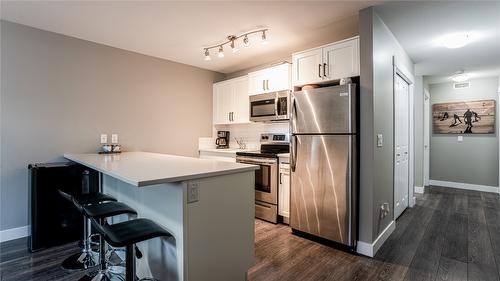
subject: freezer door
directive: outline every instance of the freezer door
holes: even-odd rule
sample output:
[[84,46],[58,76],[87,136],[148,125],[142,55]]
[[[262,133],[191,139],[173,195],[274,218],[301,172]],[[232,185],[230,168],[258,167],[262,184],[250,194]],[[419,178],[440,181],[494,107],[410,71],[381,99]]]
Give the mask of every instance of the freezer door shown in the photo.
[[348,84],[346,85],[321,88],[296,92],[292,93],[291,133],[296,134],[313,134],[356,133],[355,90],[355,84]]
[[351,149],[353,145],[352,140],[355,136],[345,135],[294,135],[292,140],[293,144],[291,164],[291,203],[290,226],[294,229],[351,246],[355,243],[352,238],[355,234],[352,229],[353,215],[352,201],[353,194],[351,188],[351,170],[352,164]]

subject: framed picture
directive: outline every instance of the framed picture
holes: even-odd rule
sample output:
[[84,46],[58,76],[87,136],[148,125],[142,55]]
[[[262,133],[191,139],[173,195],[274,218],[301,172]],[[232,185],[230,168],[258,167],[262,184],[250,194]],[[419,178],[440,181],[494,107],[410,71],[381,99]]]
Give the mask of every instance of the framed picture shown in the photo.
[[432,106],[432,114],[433,134],[491,134],[495,133],[495,105],[496,107],[495,100],[480,100],[476,101],[455,102],[434,104]]

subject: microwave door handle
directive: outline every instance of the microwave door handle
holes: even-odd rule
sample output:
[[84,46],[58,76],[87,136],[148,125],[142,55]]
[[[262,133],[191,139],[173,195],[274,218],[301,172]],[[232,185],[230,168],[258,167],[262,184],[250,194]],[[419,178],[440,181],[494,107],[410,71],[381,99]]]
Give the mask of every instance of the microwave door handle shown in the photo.
[[275,100],[275,109],[274,107],[275,115],[276,119],[277,119],[279,115],[278,108],[278,104],[279,98],[278,100],[278,95],[276,95]]

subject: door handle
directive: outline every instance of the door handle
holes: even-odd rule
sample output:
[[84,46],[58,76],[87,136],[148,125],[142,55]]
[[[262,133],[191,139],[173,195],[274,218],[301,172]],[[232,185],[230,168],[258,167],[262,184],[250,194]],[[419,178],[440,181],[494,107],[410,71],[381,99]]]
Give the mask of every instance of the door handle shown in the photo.
[[279,183],[282,184],[282,175],[284,174],[280,173]]
[[231,121],[231,114],[232,113],[228,112],[228,121]]
[[319,78],[322,78],[321,71],[321,64],[319,64],[318,67],[318,74]]
[[231,121],[234,121],[234,112],[231,112]]
[[266,80],[266,89],[269,90],[269,80]]
[[327,77],[326,72],[326,68],[327,64],[325,63],[323,63],[323,76],[326,77]]
[[297,136],[295,135],[293,135],[292,140],[291,147],[292,145],[292,152],[290,155],[290,167],[292,172],[295,172],[296,164],[296,160],[297,146],[297,142],[296,140]]
[[265,90],[265,80],[262,80],[262,88],[264,92]]

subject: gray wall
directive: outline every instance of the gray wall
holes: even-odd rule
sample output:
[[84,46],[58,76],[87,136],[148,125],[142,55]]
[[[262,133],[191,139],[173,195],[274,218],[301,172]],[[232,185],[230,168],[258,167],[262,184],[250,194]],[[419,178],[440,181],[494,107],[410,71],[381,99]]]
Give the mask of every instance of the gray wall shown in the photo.
[[94,152],[99,148],[99,133],[118,133],[125,150],[141,150],[193,156],[197,155],[198,137],[212,135],[212,83],[223,78],[221,74],[173,62],[142,55],[20,25],[1,21],[1,149],[0,230],[24,226],[28,224],[28,176],[27,163],[61,161],[64,152],[83,153]]
[[[393,185],[393,89],[393,57],[413,75],[414,64],[388,28],[377,14],[375,8],[371,7],[360,11],[360,37],[361,59],[361,91],[360,104],[361,108],[360,119],[361,125],[360,136],[361,140],[360,163],[360,227],[359,240],[371,244],[393,219],[393,198],[394,194]],[[391,211],[389,215],[382,219],[380,217],[380,208],[383,203],[389,203]],[[376,134],[382,134],[384,138],[384,147],[376,147]]]
[[[430,179],[435,180],[482,185],[493,186],[498,186],[499,159],[498,156],[498,126],[496,126],[496,134],[463,135],[463,142],[457,142],[457,135],[432,134],[430,145]],[[497,96],[498,84],[498,77],[485,78],[471,79],[471,88],[455,90],[451,82],[430,85],[431,104],[447,102],[489,99],[496,99],[498,104]],[[498,124],[498,116],[496,120]]]

